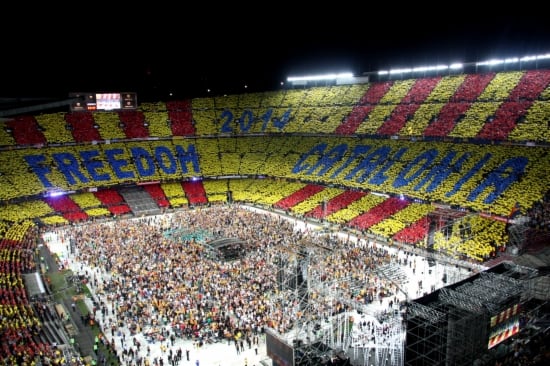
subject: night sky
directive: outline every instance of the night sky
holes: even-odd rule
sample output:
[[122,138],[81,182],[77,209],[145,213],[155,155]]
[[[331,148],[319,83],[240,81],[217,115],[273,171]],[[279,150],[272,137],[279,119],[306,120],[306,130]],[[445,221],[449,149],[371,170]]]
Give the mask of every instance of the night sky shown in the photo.
[[323,20],[314,16],[267,18],[258,15],[251,21],[247,16],[240,20],[222,21],[218,18],[197,24],[190,13],[182,14],[179,22],[171,18],[164,23],[157,20],[162,9],[149,15],[158,21],[147,22],[146,18],[97,18],[80,22],[77,18],[62,27],[44,27],[44,31],[37,30],[30,36],[16,34],[5,41],[2,56],[0,98],[4,101],[15,98],[42,101],[62,100],[71,92],[138,92],[138,101],[156,101],[197,97],[215,95],[277,90],[287,76],[350,71],[356,75],[381,69],[458,62],[472,62],[485,59],[550,53],[550,23],[542,16],[469,17],[464,20],[448,20],[445,14],[425,18],[412,16],[405,20],[393,20],[392,16],[372,14],[368,17],[351,16],[344,21]]

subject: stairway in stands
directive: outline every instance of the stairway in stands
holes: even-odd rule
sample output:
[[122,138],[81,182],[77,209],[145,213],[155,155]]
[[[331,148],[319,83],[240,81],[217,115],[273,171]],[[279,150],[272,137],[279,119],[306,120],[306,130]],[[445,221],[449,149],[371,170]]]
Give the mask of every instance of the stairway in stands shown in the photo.
[[148,192],[146,192],[142,187],[136,186],[138,187],[130,187],[121,189],[120,192],[126,202],[136,216],[161,214],[161,210],[155,201]]

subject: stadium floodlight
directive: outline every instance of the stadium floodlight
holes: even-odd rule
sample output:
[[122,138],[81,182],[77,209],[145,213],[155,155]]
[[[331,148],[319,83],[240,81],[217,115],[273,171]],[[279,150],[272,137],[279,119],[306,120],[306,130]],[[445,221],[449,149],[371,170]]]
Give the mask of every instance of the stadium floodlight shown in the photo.
[[501,59],[493,59],[489,60],[477,63],[478,66],[494,66],[503,64],[505,62]]
[[452,69],[450,70],[455,70],[464,68],[464,63],[453,63],[449,65],[442,64],[436,65],[419,66],[412,68],[404,68],[385,70],[381,70],[376,73],[379,75],[390,75],[401,74],[416,73],[435,72],[447,70]]
[[535,61],[537,60],[537,56],[525,56],[521,58],[518,60],[521,62],[526,62]]
[[[394,74],[415,73],[419,73],[437,71],[442,71],[447,70],[451,67],[448,65],[438,64],[440,65],[426,66],[422,66],[411,68],[393,69],[389,70],[388,74]],[[453,64],[453,68],[457,68],[457,65],[462,65],[460,64]]]
[[400,69],[391,69],[389,72],[389,74],[401,74],[413,72],[411,71],[414,69],[410,68],[402,68]]
[[304,76],[295,76],[287,77],[287,82],[303,81],[307,82],[308,81],[334,80],[340,78],[349,78],[353,77],[353,73],[347,72],[343,72],[345,73],[338,73],[314,75]]
[[544,60],[550,59],[550,54],[540,54],[542,55],[524,56],[520,58],[519,57],[519,62],[531,62],[535,61]]
[[416,67],[412,69],[412,72],[422,72],[437,71],[446,70],[450,67],[447,65],[437,65],[433,66],[426,66]]
[[475,66],[493,66],[505,64],[519,63],[524,62],[529,62],[550,59],[550,54],[541,54],[543,55],[530,56],[516,57],[512,57],[504,59],[493,59],[485,61],[477,62]]
[[350,73],[328,74],[323,75],[295,76],[288,77],[287,80],[292,86],[306,86],[317,81],[328,80],[335,80],[337,85],[345,84],[353,82],[369,82],[368,75],[372,75],[376,74],[380,76],[396,75],[398,77],[404,77],[407,75],[412,78],[415,74],[426,74],[431,73],[435,74],[446,71],[453,72],[460,72],[466,68],[483,66],[492,67],[502,65],[512,65],[516,64],[521,67],[521,63],[532,62],[536,62],[550,59],[550,53],[538,55],[529,55],[521,57],[512,57],[500,59],[499,58],[478,62],[470,62],[466,63],[460,62],[456,62],[448,64],[441,64],[421,66],[405,68],[387,69],[362,73],[368,77],[362,78],[355,77]]

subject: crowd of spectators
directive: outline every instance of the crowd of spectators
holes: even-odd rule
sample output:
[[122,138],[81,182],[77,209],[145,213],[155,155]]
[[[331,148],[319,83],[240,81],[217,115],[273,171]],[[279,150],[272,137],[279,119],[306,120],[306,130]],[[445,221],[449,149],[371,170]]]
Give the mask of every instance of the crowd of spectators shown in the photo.
[[42,323],[41,319],[34,309],[32,301],[27,292],[22,274],[35,272],[39,269],[35,256],[37,231],[32,229],[29,223],[18,225],[13,225],[9,227],[0,224],[0,231],[2,238],[0,242],[0,336],[1,340],[0,355],[0,365],[32,365],[36,359],[55,359],[55,350],[53,346],[36,336],[42,331]]
[[[310,275],[326,283],[328,288],[338,282],[338,294],[329,297],[320,291],[312,293],[308,305],[319,321],[328,319],[334,315],[374,301],[396,304],[400,301],[397,284],[376,274],[375,268],[399,259],[382,246],[314,235],[313,229],[299,230],[292,221],[268,213],[260,214],[234,205],[180,211],[168,215],[73,226],[59,233],[73,255],[64,263],[88,279],[89,286],[94,289],[97,304],[92,315],[105,331],[106,336],[112,340],[125,328],[133,335],[143,333],[152,341],[164,340],[174,336],[192,339],[200,344],[214,340],[245,341],[252,340],[267,327],[273,328],[284,335],[306,315],[302,304],[293,300],[292,292],[296,288],[281,286],[277,264],[284,260],[289,266],[296,262],[301,254],[308,252],[311,265]],[[210,256],[208,249],[200,239],[205,231],[209,231],[213,237],[237,237],[242,239],[242,250],[247,254],[236,261],[224,261]],[[119,341],[112,344],[118,345],[118,354],[127,354],[130,347],[137,356],[136,345],[124,344]],[[180,227],[185,227],[185,234],[174,235]],[[196,236],[188,235],[194,231],[201,234]]]

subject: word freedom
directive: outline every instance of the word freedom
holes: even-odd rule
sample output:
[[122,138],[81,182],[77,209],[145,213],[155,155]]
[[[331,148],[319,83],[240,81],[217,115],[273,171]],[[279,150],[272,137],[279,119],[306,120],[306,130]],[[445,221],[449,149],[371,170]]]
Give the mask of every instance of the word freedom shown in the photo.
[[[123,158],[127,150],[120,148],[106,149],[102,151],[96,150],[79,151],[78,156],[69,152],[61,152],[51,154],[55,167],[64,177],[69,185],[84,184],[89,183],[90,179],[95,182],[109,182],[114,179],[106,170],[105,164],[108,163],[117,180],[136,179],[136,173],[142,178],[152,177],[160,171],[169,175],[188,172],[188,165],[191,164],[195,174],[200,172],[198,157],[194,145],[189,145],[187,151],[183,146],[175,145],[173,152],[168,146],[156,146],[152,153],[141,147],[132,147],[128,149],[131,155],[129,159]],[[52,172],[51,166],[47,164],[47,159],[45,155],[26,155],[24,159],[46,188],[51,188],[55,187],[48,177]]]

